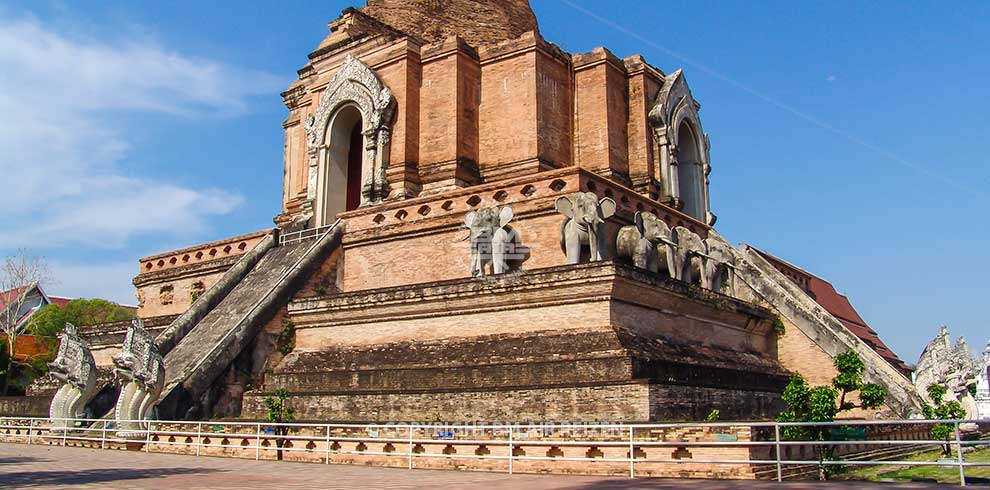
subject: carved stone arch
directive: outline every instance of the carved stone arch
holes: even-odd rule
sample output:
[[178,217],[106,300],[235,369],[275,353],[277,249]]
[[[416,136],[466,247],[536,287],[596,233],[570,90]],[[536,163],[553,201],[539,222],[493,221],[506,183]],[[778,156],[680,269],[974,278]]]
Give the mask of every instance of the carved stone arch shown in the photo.
[[[708,192],[708,176],[710,172],[709,143],[708,135],[704,132],[699,115],[700,105],[693,97],[682,71],[678,70],[666,77],[664,85],[660,90],[649,113],[649,120],[657,146],[660,163],[661,198],[679,208],[700,221],[710,224],[714,223],[714,217],[711,213]],[[681,136],[682,131],[686,126],[694,137],[688,139]],[[691,155],[690,161],[682,161],[684,155]],[[682,168],[689,164],[693,168]],[[685,202],[686,198],[694,202]],[[690,149],[683,145],[691,145]],[[685,182],[690,177],[691,182]]]
[[[308,117],[304,126],[307,139],[308,163],[307,202],[305,211],[308,218],[313,218],[316,201],[321,194],[319,174],[319,168],[323,159],[321,153],[327,149],[328,126],[337,112],[347,106],[353,106],[360,112],[364,144],[362,161],[361,206],[379,203],[387,197],[389,191],[385,175],[389,156],[391,126],[395,110],[395,100],[390,89],[382,83],[372,69],[349,53],[326,87],[313,114]],[[333,223],[332,217],[326,217],[321,224]]]

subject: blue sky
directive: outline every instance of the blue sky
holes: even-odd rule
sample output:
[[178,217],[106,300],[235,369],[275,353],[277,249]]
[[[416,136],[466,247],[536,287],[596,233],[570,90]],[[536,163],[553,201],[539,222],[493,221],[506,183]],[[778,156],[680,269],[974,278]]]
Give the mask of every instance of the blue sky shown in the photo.
[[[980,349],[990,334],[984,311],[990,273],[990,228],[984,223],[990,200],[987,81],[990,77],[990,3],[880,2],[627,2],[572,0],[533,0],[543,36],[573,53],[604,45],[620,57],[638,53],[666,72],[684,68],[712,142],[711,197],[720,232],[732,241],[751,243],[832,281],[897,353],[912,363],[942,322]],[[33,2],[13,1],[0,6],[0,170],[6,184],[0,200],[6,220],[0,231],[0,254],[24,248],[49,258],[59,282],[49,289],[65,295],[106,297],[133,304],[131,281],[140,256],[273,226],[280,204],[283,105],[279,96],[327,31],[326,24],[351,2]]]

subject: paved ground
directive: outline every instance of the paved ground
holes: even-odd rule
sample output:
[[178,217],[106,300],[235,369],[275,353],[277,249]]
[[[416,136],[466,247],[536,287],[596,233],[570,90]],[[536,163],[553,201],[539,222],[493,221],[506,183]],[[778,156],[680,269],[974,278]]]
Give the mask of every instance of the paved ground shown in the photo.
[[[826,484],[815,482],[784,483],[766,482],[611,478],[506,474],[496,473],[396,469],[345,465],[328,465],[155,454],[0,443],[0,488],[64,488],[165,489],[180,488],[184,490],[209,489],[349,489],[413,489],[426,488],[547,490],[552,489],[674,489],[718,490],[803,489],[820,488]],[[860,489],[937,488],[933,484],[892,484],[830,483],[826,486],[837,489]]]

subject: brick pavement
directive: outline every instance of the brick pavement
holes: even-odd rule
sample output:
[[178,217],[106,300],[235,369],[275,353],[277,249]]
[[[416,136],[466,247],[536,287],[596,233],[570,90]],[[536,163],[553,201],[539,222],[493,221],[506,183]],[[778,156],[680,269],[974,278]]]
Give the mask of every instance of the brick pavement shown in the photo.
[[[820,488],[826,484],[815,482],[799,482],[779,484],[774,482],[649,479],[635,479],[550,475],[510,475],[499,473],[417,470],[341,465],[330,465],[189,456],[18,444],[0,443],[0,488],[34,489],[43,488],[104,489],[161,489],[180,488],[184,490],[257,488],[285,490],[318,488],[323,489],[413,489],[426,488],[551,490],[556,489],[673,489],[718,490],[805,489]],[[935,485],[913,484],[830,483],[826,486],[838,489],[866,489],[935,488]]]

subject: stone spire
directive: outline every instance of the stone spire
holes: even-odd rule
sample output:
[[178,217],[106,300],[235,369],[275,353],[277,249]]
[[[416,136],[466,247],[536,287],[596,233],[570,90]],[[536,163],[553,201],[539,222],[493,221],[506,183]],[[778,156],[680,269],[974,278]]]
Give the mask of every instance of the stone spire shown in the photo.
[[368,0],[365,8],[361,9],[364,13],[411,36],[429,43],[440,41],[450,36],[459,36],[475,48],[517,38],[529,31],[538,31],[537,20],[527,0]]

